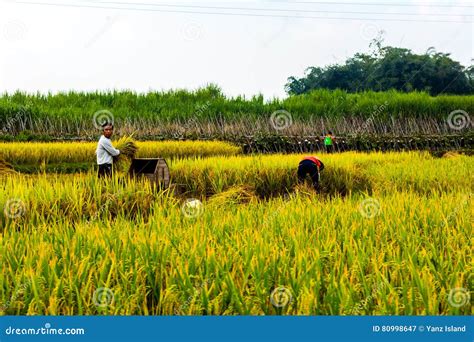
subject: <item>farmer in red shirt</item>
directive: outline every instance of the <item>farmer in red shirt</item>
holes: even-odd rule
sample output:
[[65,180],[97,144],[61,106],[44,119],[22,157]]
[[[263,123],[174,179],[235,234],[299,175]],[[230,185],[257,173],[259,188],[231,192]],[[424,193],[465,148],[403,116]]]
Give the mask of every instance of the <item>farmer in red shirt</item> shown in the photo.
[[320,177],[320,172],[324,169],[324,165],[321,160],[316,157],[312,156],[308,156],[303,158],[303,160],[299,163],[298,170],[297,174],[298,174],[298,182],[304,182],[306,175],[310,175],[315,190],[320,191],[319,183]]

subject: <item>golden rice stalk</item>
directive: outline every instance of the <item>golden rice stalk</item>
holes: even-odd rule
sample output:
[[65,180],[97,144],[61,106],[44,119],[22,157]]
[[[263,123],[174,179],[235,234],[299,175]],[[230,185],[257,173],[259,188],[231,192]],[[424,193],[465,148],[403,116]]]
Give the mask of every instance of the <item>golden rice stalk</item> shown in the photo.
[[241,204],[248,203],[257,199],[254,189],[249,186],[243,185],[235,186],[231,187],[224,191],[214,195],[209,200],[209,204],[219,206],[227,204]]
[[306,181],[305,183],[297,184],[294,188],[294,194],[301,197],[310,197],[314,196],[316,192],[315,193],[314,187],[310,186]]
[[115,146],[120,152],[119,156],[115,160],[114,166],[116,171],[123,172],[127,172],[131,164],[132,159],[134,158],[138,150],[138,148],[132,136],[122,136],[116,143],[115,141]]
[[119,149],[121,153],[120,156],[124,156],[127,158],[132,159],[135,155],[138,149],[138,148],[132,136],[122,136],[116,143],[116,148]]
[[456,158],[460,157],[460,154],[456,152],[453,151],[449,151],[445,153],[442,156],[442,158]]

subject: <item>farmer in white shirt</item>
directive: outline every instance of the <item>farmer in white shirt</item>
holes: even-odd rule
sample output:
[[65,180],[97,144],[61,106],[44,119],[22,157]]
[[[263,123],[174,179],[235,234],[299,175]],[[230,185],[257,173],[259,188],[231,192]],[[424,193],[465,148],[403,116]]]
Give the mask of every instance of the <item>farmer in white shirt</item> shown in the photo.
[[110,140],[113,133],[113,123],[106,123],[102,125],[103,130],[103,134],[100,138],[97,147],[96,151],[98,168],[98,177],[100,178],[112,175],[112,168],[113,158],[120,154],[119,150],[114,148]]

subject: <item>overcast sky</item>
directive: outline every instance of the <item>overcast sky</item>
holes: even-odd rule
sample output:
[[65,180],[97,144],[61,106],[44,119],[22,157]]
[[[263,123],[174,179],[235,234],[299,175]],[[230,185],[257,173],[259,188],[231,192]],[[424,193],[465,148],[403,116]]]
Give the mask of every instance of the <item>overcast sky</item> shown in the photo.
[[453,58],[465,66],[472,64],[473,52],[473,4],[467,1],[387,1],[382,4],[367,6],[368,0],[360,0],[350,5],[341,2],[307,1],[189,1],[185,2],[148,0],[86,1],[64,0],[23,0],[28,3],[12,0],[0,0],[0,92],[20,90],[30,92],[86,90],[129,89],[139,92],[177,88],[194,89],[212,82],[218,84],[226,94],[251,96],[262,92],[266,98],[285,96],[284,86],[289,76],[303,76],[306,67],[340,63],[357,52],[368,52],[369,41],[381,30],[385,30],[385,44],[408,48],[420,54],[432,46],[438,51],[451,53]]

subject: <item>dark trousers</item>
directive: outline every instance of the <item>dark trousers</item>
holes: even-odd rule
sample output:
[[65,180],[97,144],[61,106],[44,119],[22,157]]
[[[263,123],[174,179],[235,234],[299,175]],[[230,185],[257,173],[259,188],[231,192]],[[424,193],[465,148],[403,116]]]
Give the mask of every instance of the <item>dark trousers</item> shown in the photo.
[[98,165],[98,178],[101,178],[108,177],[112,176],[112,164],[100,164],[102,165]]
[[313,162],[309,160],[304,160],[299,163],[298,172],[297,171],[298,177],[298,182],[303,183],[307,175],[309,174],[311,178],[313,185],[316,190],[319,190],[319,184],[320,176],[319,171],[317,165]]
[[334,152],[334,148],[333,145],[325,145],[326,151],[328,153],[332,153]]

